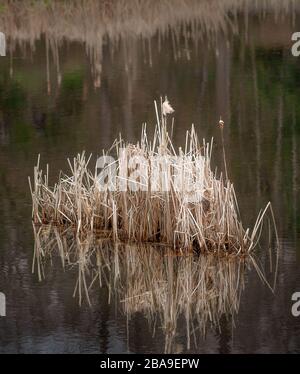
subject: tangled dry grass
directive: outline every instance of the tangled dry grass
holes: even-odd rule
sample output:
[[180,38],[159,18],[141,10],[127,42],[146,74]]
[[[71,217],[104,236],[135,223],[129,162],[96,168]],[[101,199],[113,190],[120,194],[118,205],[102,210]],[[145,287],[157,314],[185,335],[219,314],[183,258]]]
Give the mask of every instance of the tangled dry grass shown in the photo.
[[[244,229],[239,217],[236,197],[233,184],[229,180],[219,177],[212,171],[210,166],[212,143],[200,142],[194,128],[187,132],[185,146],[175,151],[168,129],[167,118],[162,101],[160,114],[156,104],[157,123],[152,142],[147,137],[146,125],[143,127],[141,139],[137,144],[126,144],[121,138],[115,141],[109,152],[104,153],[94,172],[89,169],[89,159],[83,153],[74,158],[73,163],[68,160],[72,175],[61,174],[56,184],[51,188],[48,182],[49,167],[44,175],[38,164],[34,169],[34,180],[30,184],[33,204],[32,217],[35,224],[51,224],[60,227],[70,226],[76,229],[77,236],[92,231],[105,238],[110,238],[113,242],[142,243],[158,243],[183,251],[192,251],[244,255],[253,251],[258,242],[266,213],[269,211],[275,227],[273,212],[270,202],[258,216],[253,230]],[[97,173],[100,166],[102,173]]]

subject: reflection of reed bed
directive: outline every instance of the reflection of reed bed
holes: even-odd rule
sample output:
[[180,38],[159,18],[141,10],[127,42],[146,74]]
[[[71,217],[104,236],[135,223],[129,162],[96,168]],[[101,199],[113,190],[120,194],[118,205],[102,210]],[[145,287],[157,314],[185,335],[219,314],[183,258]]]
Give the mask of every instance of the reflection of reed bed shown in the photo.
[[[242,13],[246,16],[250,13],[257,13],[263,16],[271,12],[278,16],[287,14],[291,11],[299,9],[297,3],[292,0],[264,0],[257,2],[250,0],[161,0],[157,1],[147,0],[116,0],[112,2],[93,0],[76,0],[71,2],[67,1],[53,0],[49,2],[45,2],[26,0],[19,2],[8,0],[2,0],[1,5],[0,18],[2,30],[10,37],[33,42],[40,39],[41,35],[46,32],[50,36],[63,40],[64,39],[87,42],[90,40],[99,42],[106,37],[117,40],[123,37],[150,37],[159,32],[166,33],[174,27],[181,26],[187,38],[195,32],[202,31],[198,38],[206,32],[212,35],[219,31],[225,31],[229,27],[235,26],[236,17]],[[178,37],[174,31],[174,38]],[[191,28],[186,27],[191,24]]]
[[[236,198],[233,185],[227,180],[220,178],[210,169],[211,144],[200,143],[193,127],[187,135],[185,147],[175,150],[168,132],[166,115],[159,116],[157,111],[157,124],[153,140],[148,139],[145,127],[142,132],[141,141],[135,145],[125,144],[123,140],[116,141],[111,149],[97,165],[103,167],[101,173],[92,173],[88,166],[89,161],[84,154],[78,155],[70,165],[71,176],[61,174],[57,183],[51,189],[48,183],[48,168],[45,176],[37,164],[34,170],[34,181],[31,187],[33,206],[32,218],[35,224],[50,224],[62,227],[74,226],[78,234],[93,231],[116,242],[160,243],[181,250],[195,250],[199,252],[246,254],[253,250],[258,242],[265,215],[269,207],[274,222],[273,212],[270,203],[259,215],[252,231],[244,229],[239,219]],[[116,155],[116,160],[112,159],[110,155]]]
[[[158,314],[165,336],[165,351],[170,352],[172,347],[172,343],[176,335],[178,319],[182,316],[186,323],[187,346],[189,350],[192,339],[196,344],[198,334],[205,334],[206,327],[211,326],[219,328],[219,321],[222,315],[232,316],[238,311],[240,295],[243,288],[245,261],[240,259],[217,258],[212,255],[199,256],[189,255],[179,256],[169,251],[162,255],[161,251],[153,247],[134,247],[126,245],[121,253],[118,248],[114,248],[114,256],[118,256],[112,272],[118,274],[118,284],[114,286],[114,277],[110,278],[110,288],[117,291],[126,315],[131,316],[136,312],[141,312],[146,315],[150,323],[154,326]],[[99,262],[103,269],[107,269],[111,255],[109,246],[104,246],[97,253]]]
[[91,234],[80,240],[74,231],[69,229],[63,233],[56,227],[47,226],[35,227],[35,259],[42,276],[45,262],[50,257],[59,254],[62,260],[63,266],[67,265],[78,266],[79,275],[75,291],[79,294],[80,302],[83,296],[88,297],[92,286],[98,284],[109,289],[109,302],[114,298],[119,300],[121,308],[129,318],[137,312],[143,313],[149,321],[150,325],[155,326],[158,317],[166,339],[166,351],[172,351],[172,343],[176,335],[178,319],[183,317],[186,323],[187,346],[190,346],[191,341],[196,343],[198,334],[204,334],[208,325],[220,329],[219,321],[222,316],[233,317],[238,310],[241,292],[244,286],[244,271],[248,266],[248,260],[231,256],[196,255],[192,253],[185,255],[181,255],[172,251],[162,251],[160,247],[148,245],[138,246],[118,244],[113,245],[108,241]]
[[[158,35],[159,39],[159,49],[163,39],[171,35],[172,47],[175,58],[183,54],[188,58],[190,57],[189,47],[190,43],[196,44],[208,35],[207,43],[214,45],[218,32],[226,34],[228,30],[237,31],[238,21],[242,14],[247,26],[249,14],[255,13],[261,16],[271,13],[277,17],[294,12],[299,9],[299,4],[292,0],[264,0],[260,1],[246,0],[162,0],[158,1],[146,0],[139,1],[131,0],[116,0],[112,2],[92,0],[65,1],[53,0],[48,2],[25,0],[18,2],[9,0],[5,0],[1,2],[0,20],[1,30],[9,39],[9,52],[12,53],[18,44],[24,49],[28,45],[34,50],[37,42],[45,35],[46,39],[47,63],[49,63],[49,49],[51,50],[60,81],[59,47],[65,41],[83,43],[91,60],[95,86],[99,86],[103,51],[103,48],[109,40],[112,51],[119,49],[120,45],[124,48],[124,53],[129,55],[132,47],[132,42],[139,41],[141,37],[144,41],[144,48],[151,62],[151,38]],[[139,44],[134,48],[140,48]]]
[[[212,255],[198,256],[191,255],[185,256],[177,256],[169,251],[163,255],[153,247],[138,248],[126,246],[119,261],[121,267],[119,276],[121,292],[120,296],[126,314],[130,316],[137,312],[143,312],[154,325],[156,313],[159,314],[161,322],[166,338],[166,350],[170,351],[172,342],[176,333],[178,319],[183,316],[186,323],[187,345],[189,349],[191,339],[196,339],[198,329],[204,335],[208,324],[218,328],[221,316],[232,316],[238,311],[240,294],[243,288],[243,272],[245,263],[243,260],[219,258]],[[107,256],[106,251],[99,250],[99,257]]]

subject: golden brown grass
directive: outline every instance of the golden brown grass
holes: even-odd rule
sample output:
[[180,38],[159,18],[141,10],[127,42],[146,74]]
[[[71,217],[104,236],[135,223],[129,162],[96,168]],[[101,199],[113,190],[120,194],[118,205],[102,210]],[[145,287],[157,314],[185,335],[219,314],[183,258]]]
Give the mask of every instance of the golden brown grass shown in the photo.
[[[104,174],[100,178],[96,171],[92,173],[89,167],[90,157],[86,158],[85,154],[78,155],[72,162],[68,160],[72,175],[61,174],[53,189],[48,184],[48,165],[45,176],[38,163],[34,170],[34,180],[30,184],[33,204],[32,217],[35,224],[51,224],[60,227],[74,226],[78,235],[92,231],[115,242],[148,243],[160,243],[179,250],[218,253],[222,252],[240,255],[244,255],[254,250],[258,242],[266,213],[269,209],[275,227],[274,218],[270,202],[258,217],[253,230],[244,229],[239,217],[236,197],[233,185],[227,178],[225,183],[222,176],[218,177],[210,168],[212,143],[200,142],[193,126],[186,136],[185,147],[175,150],[169,135],[166,116],[158,112],[156,104],[157,124],[152,141],[147,138],[146,125],[142,131],[141,141],[136,144],[127,144],[121,139],[115,141],[109,152],[104,154],[108,161],[103,170]],[[116,161],[108,159],[112,155],[116,155]],[[116,175],[112,175],[112,167],[115,167]]]

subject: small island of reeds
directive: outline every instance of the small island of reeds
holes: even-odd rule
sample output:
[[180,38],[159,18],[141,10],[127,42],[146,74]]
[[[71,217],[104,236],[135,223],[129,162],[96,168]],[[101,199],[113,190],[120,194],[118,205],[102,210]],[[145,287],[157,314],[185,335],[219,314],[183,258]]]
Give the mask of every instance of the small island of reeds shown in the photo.
[[[161,101],[160,111],[155,101],[155,108],[157,120],[153,138],[148,138],[146,125],[143,126],[140,141],[135,144],[126,143],[121,136],[115,141],[110,149],[97,159],[96,168],[91,168],[89,164],[91,157],[86,157],[84,152],[73,159],[68,161],[71,173],[67,175],[61,172],[58,181],[53,187],[49,186],[49,171],[48,164],[45,173],[41,170],[39,160],[34,169],[33,184],[29,179],[33,205],[32,218],[35,225],[48,225],[65,228],[72,228],[77,235],[81,236],[91,232],[115,242],[150,244],[158,244],[179,251],[194,251],[200,253],[214,253],[224,255],[245,255],[253,251],[258,243],[266,212],[269,210],[275,228],[273,211],[270,203],[260,212],[252,229],[244,228],[239,217],[237,200],[233,184],[228,179],[224,151],[225,176],[219,175],[212,171],[210,163],[213,142],[200,142],[193,125],[187,133],[184,144],[176,150],[172,140],[173,123],[167,117],[174,111],[167,100]],[[224,124],[220,121],[221,132]]]

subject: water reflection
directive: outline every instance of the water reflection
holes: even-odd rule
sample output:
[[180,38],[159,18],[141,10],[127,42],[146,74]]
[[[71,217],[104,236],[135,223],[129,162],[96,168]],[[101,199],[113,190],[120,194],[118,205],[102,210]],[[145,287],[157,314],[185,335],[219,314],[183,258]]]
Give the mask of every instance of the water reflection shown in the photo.
[[[130,339],[126,346],[126,320],[115,313],[114,309],[106,303],[108,290],[101,289],[95,309],[77,309],[77,303],[70,297],[75,281],[71,271],[67,276],[54,267],[44,283],[38,284],[31,271],[33,241],[30,218],[31,210],[27,176],[31,174],[38,154],[57,170],[67,170],[66,157],[71,157],[84,150],[98,154],[109,146],[120,131],[131,143],[139,139],[142,122],[146,121],[150,129],[155,120],[152,109],[154,98],[167,94],[176,110],[174,137],[177,144],[181,145],[186,131],[193,122],[200,137],[215,137],[215,164],[222,165],[220,142],[216,133],[216,125],[221,114],[226,126],[225,139],[230,179],[234,182],[245,226],[252,226],[251,217],[255,217],[259,208],[271,200],[275,211],[282,249],[281,253],[276,298],[260,281],[256,272],[248,272],[234,334],[221,317],[222,334],[207,333],[207,340],[192,352],[299,352],[300,324],[290,313],[290,295],[299,289],[300,232],[299,170],[300,118],[299,60],[290,54],[291,33],[299,30],[299,2],[286,0],[252,1],[173,1],[171,9],[168,1],[143,1],[143,6],[121,19],[118,12],[130,1],[118,2],[120,7],[98,11],[92,6],[100,7],[101,1],[85,1],[90,4],[85,17],[80,6],[68,9],[67,2],[58,2],[52,10],[44,2],[19,2],[0,1],[0,30],[7,34],[7,57],[0,57],[0,289],[6,293],[9,318],[0,319],[0,352],[7,352],[134,352],[160,352],[164,337],[158,328],[155,337],[148,331],[143,317],[137,313],[129,322]],[[185,322],[178,320],[177,350],[182,351],[186,343]],[[110,22],[100,22],[103,13]],[[55,172],[49,180],[58,180]]]
[[[248,33],[252,14],[259,14],[264,23],[269,21],[269,13],[272,12],[272,19],[295,22],[295,12],[300,10],[299,4],[292,0],[268,0],[260,2],[229,0],[214,0],[208,1],[189,0],[183,1],[179,0],[159,1],[143,0],[139,2],[118,0],[113,3],[89,0],[82,7],[80,2],[34,2],[27,0],[15,4],[5,0],[2,5],[0,13],[0,24],[2,30],[9,39],[10,75],[14,72],[13,62],[15,50],[20,49],[25,57],[34,52],[41,39],[45,38],[45,62],[48,94],[52,92],[51,71],[51,61],[54,65],[55,84],[60,86],[62,79],[60,49],[65,49],[65,43],[77,42],[84,46],[90,61],[94,87],[100,88],[103,62],[106,52],[111,56],[117,55],[121,51],[125,72],[135,77],[139,59],[146,61],[152,66],[156,51],[165,53],[164,43],[167,38],[171,40],[168,50],[175,62],[182,57],[191,60],[193,49],[213,48],[220,59],[221,74],[226,71],[228,64],[223,59],[230,51],[230,34],[235,34],[245,30],[245,41],[252,37]],[[287,42],[280,32],[269,39],[266,35],[261,41],[269,46],[276,41]]]
[[45,269],[50,259],[60,256],[63,268],[77,267],[78,273],[74,294],[78,296],[80,305],[85,301],[91,305],[93,301],[90,296],[92,287],[99,286],[106,289],[107,299],[103,303],[115,303],[125,314],[128,321],[139,313],[144,315],[153,330],[153,337],[157,329],[162,329],[165,341],[165,352],[174,352],[175,347],[174,342],[177,334],[178,320],[184,317],[186,329],[186,349],[190,350],[191,344],[196,347],[199,340],[199,335],[205,336],[207,329],[215,329],[220,332],[234,326],[234,318],[239,309],[240,297],[245,285],[245,275],[250,269],[253,264],[259,275],[263,273],[252,256],[237,257],[232,255],[196,255],[192,252],[188,254],[177,253],[164,246],[143,245],[114,243],[90,233],[81,238],[71,229],[64,230],[50,226],[34,226],[35,242],[33,267],[37,272],[41,281],[45,276]]

